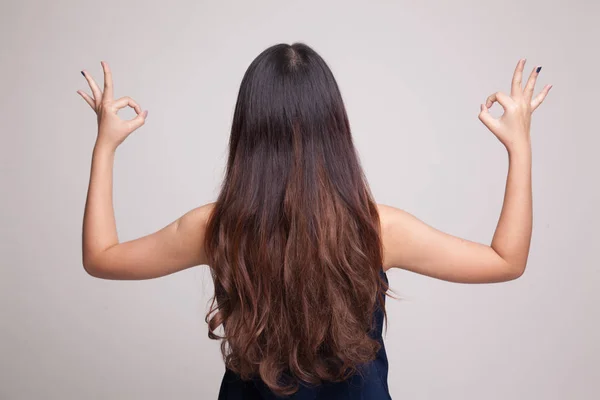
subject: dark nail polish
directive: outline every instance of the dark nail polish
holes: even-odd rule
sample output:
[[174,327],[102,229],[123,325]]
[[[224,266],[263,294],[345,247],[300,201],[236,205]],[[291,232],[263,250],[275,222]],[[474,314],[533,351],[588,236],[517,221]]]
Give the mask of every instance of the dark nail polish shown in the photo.
[[81,71],[81,73],[85,78],[85,75],[83,71]]
[[541,71],[542,67],[541,66],[537,68],[536,73],[539,73]]

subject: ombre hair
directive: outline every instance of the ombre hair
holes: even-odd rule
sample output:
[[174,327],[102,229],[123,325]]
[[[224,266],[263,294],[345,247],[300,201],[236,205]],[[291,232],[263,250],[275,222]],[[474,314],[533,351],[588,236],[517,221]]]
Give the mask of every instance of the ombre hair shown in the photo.
[[[221,349],[226,367],[246,380],[259,377],[278,395],[288,395],[298,391],[300,381],[310,385],[341,381],[360,371],[358,366],[374,359],[381,345],[369,335],[375,327],[373,316],[377,306],[382,309],[387,323],[384,300],[388,287],[381,275],[383,253],[378,212],[355,149],[345,108],[336,80],[325,61],[310,47],[302,43],[275,45],[266,49],[251,63],[242,80],[233,117],[225,177],[207,226],[205,246],[215,290],[206,318],[210,339],[221,339]],[[223,324],[223,336],[214,332]]]

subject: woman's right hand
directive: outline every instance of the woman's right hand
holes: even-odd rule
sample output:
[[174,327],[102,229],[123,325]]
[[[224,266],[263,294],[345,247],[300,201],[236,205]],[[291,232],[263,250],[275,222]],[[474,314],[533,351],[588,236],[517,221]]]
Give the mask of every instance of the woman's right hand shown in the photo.
[[[510,96],[502,92],[497,92],[489,96],[484,104],[481,104],[481,110],[479,114],[479,118],[486,126],[504,145],[509,150],[516,145],[530,143],[530,129],[531,115],[536,108],[541,104],[547,95],[552,85],[546,85],[540,94],[533,98],[533,94],[535,85],[541,66],[535,67],[531,73],[524,88],[522,88],[522,76],[525,63],[525,59],[521,59],[518,63],[513,76]],[[503,115],[497,119],[492,116],[488,110],[492,106],[494,102],[497,102],[503,107],[504,111]]]

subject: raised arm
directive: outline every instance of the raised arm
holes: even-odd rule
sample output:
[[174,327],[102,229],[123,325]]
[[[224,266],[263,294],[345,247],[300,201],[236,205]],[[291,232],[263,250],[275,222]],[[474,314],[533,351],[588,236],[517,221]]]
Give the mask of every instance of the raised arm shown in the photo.
[[[92,77],[87,72],[81,71],[91,87],[93,97],[82,91],[77,91],[97,114],[98,124],[98,134],[93,153],[89,185],[83,221],[82,244],[82,261],[85,269],[91,276],[107,279],[150,279],[170,274],[189,267],[206,263],[203,242],[205,225],[213,204],[208,204],[190,211],[167,226],[149,235],[123,243],[118,240],[112,200],[112,182],[114,154],[118,145],[124,141],[128,135],[144,124],[147,112],[142,112],[140,106],[128,96],[113,101],[112,75],[108,65],[103,62],[104,76],[104,91],[102,92]],[[138,115],[134,119],[127,121],[121,120],[117,115],[117,111],[127,106],[132,107]]]
[[[514,72],[510,96],[500,92],[490,95],[482,106],[479,118],[505,146],[508,152],[509,165],[503,206],[491,245],[486,245],[456,237],[433,228],[405,211],[385,205],[379,205],[382,224],[382,234],[385,251],[384,256],[384,268],[396,267],[443,280],[462,283],[485,283],[500,282],[518,278],[525,270],[529,251],[532,227],[531,147],[530,136],[531,114],[543,101],[552,85],[547,85],[537,97],[533,98],[534,86],[541,67],[534,68],[523,90],[521,83],[525,60],[520,60]],[[498,119],[493,118],[487,110],[496,100],[504,109],[504,114]]]

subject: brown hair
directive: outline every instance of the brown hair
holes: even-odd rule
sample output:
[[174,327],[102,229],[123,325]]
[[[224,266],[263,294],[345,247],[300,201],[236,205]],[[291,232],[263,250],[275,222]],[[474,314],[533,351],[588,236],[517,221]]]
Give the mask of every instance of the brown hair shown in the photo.
[[[369,335],[374,326],[373,314],[377,305],[382,309],[387,322],[384,300],[388,286],[380,275],[383,254],[379,216],[352,140],[351,131],[339,88],[328,66],[316,52],[303,43],[275,45],[262,52],[251,64],[243,77],[235,109],[230,137],[228,162],[222,188],[208,223],[204,245],[207,253],[215,290],[206,320],[209,326],[209,338],[222,339],[221,348],[226,366],[246,380],[259,376],[277,395],[289,395],[298,390],[299,381],[316,385],[326,381],[340,381],[359,371],[358,365],[373,360],[381,345]],[[222,324],[224,336],[214,332]]]

